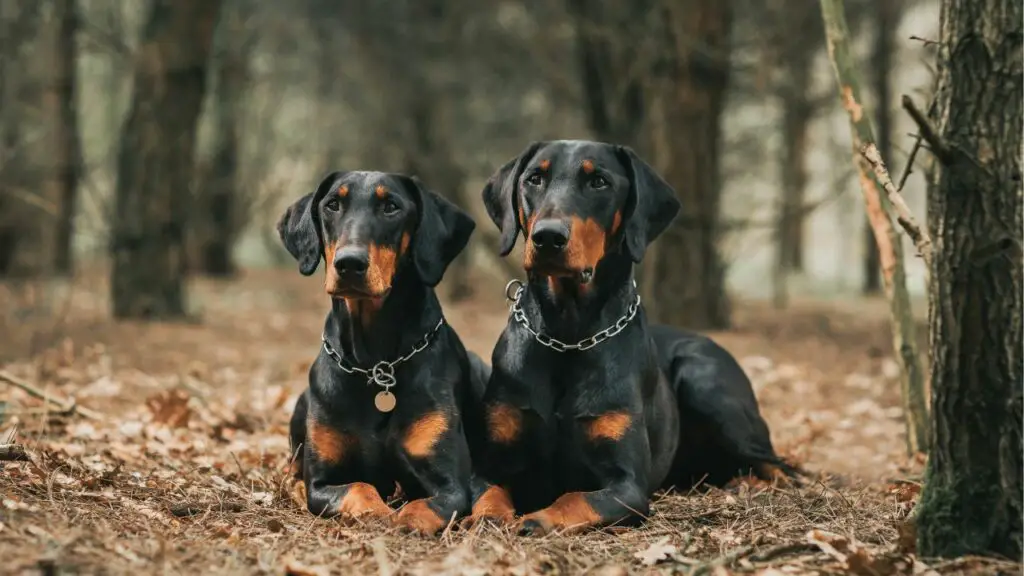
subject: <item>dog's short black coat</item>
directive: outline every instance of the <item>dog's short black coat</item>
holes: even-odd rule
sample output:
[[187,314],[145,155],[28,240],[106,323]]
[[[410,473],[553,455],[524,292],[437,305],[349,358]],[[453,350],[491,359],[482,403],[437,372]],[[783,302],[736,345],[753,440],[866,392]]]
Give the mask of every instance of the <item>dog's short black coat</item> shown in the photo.
[[[501,232],[501,254],[510,253],[520,232],[525,239],[524,267],[528,276],[519,303],[529,329],[512,315],[493,352],[491,375],[481,407],[467,429],[475,468],[473,520],[488,518],[511,522],[515,513],[527,513],[517,523],[522,534],[638,521],[649,512],[649,495],[661,488],[688,489],[700,481],[721,484],[747,472],[763,477],[795,471],[776,456],[749,381],[732,356],[707,338],[666,326],[649,326],[641,307],[629,322],[624,320],[636,295],[632,266],[640,261],[649,243],[665,230],[681,208],[672,188],[630,149],[606,143],[583,141],[536,142],[493,174],[482,194],[487,212]],[[622,332],[587,350],[556,351],[540,343],[531,329],[570,345],[620,322]]]
[[[464,249],[476,225],[467,214],[413,178],[388,172],[332,172],[311,192],[294,203],[279,220],[278,231],[285,246],[298,261],[301,274],[313,275],[322,258],[326,264],[325,288],[333,304],[324,324],[324,337],[346,366],[368,370],[380,361],[390,362],[410,352],[422,338],[429,337],[429,345],[394,368],[396,407],[388,414],[375,408],[374,397],[382,390],[363,373],[348,373],[322,347],[309,372],[309,386],[296,403],[290,427],[294,475],[302,480],[309,511],[315,515],[388,516],[404,528],[432,534],[469,509],[470,458],[462,424],[463,409],[473,385],[480,389],[490,369],[477,358],[471,359],[454,330],[444,323],[435,331],[443,312],[434,290],[450,262]],[[408,501],[395,515],[382,498],[394,494],[397,482]]]

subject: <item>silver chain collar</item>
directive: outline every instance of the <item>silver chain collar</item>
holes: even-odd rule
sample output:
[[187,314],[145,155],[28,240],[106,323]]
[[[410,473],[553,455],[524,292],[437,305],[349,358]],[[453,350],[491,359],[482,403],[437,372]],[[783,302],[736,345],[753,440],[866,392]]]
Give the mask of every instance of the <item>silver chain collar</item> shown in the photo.
[[336,363],[341,370],[349,374],[361,374],[367,376],[367,385],[374,384],[382,388],[386,392],[390,392],[390,388],[395,387],[396,381],[394,367],[405,362],[428,347],[435,336],[445,322],[443,315],[434,327],[428,332],[415,344],[410,352],[390,362],[382,360],[368,369],[347,365],[329,343],[325,333],[322,334],[323,349]]
[[[639,293],[637,292],[627,308],[626,313],[617,320],[613,325],[594,334],[574,344],[565,343],[536,330],[531,327],[521,306],[520,302],[525,286],[524,282],[514,278],[506,285],[505,296],[510,305],[510,312],[513,318],[540,344],[558,352],[564,352],[574,350],[582,351],[587,350],[617,335],[626,328],[636,315],[639,309],[641,300]],[[633,280],[634,291],[637,287],[635,280]],[[509,292],[516,285],[514,293]]]

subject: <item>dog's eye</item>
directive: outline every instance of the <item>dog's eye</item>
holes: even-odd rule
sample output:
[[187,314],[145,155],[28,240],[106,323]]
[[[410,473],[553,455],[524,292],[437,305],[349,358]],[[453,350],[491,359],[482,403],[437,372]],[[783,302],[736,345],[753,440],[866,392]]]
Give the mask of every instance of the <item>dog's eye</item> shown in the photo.
[[400,208],[397,203],[391,200],[385,200],[382,205],[381,208],[385,215],[393,215],[397,213]]
[[327,202],[325,206],[327,210],[334,212],[338,211],[340,208],[340,201],[336,198],[332,198]]
[[610,185],[609,181],[605,178],[601,176],[595,176],[591,181],[591,186],[596,189],[601,189],[606,188]]
[[541,186],[544,182],[544,177],[539,173],[534,173],[527,177],[525,181],[528,184],[532,186]]

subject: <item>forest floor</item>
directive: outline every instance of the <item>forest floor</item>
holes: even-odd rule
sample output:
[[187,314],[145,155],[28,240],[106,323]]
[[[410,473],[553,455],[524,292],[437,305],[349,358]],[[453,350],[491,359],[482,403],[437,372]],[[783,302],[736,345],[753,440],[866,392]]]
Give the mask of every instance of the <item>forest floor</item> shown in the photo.
[[[644,528],[522,539],[492,526],[446,531],[439,540],[401,534],[385,525],[314,518],[292,501],[284,471],[288,458],[287,424],[294,401],[306,385],[308,367],[317,352],[325,305],[318,279],[283,271],[251,271],[230,282],[195,281],[190,294],[201,310],[200,322],[172,324],[114,323],[108,320],[107,289],[102,280],[82,279],[56,297],[33,286],[0,286],[0,371],[94,412],[91,418],[42,401],[16,387],[0,381],[0,444],[12,440],[25,445],[30,462],[0,462],[0,573],[207,574],[539,574],[756,573],[768,575],[816,573],[898,574],[1022,573],[1018,563],[976,558],[945,560],[916,558],[906,519],[919,494],[923,460],[905,456],[896,366],[891,359],[884,304],[876,301],[828,305],[798,302],[782,313],[759,304],[736,303],[734,331],[712,335],[737,356],[750,375],[778,450],[820,476],[802,489],[754,483],[705,493],[660,495]],[[446,308],[446,314],[469,348],[487,357],[507,318],[500,283],[486,281],[474,301]]]

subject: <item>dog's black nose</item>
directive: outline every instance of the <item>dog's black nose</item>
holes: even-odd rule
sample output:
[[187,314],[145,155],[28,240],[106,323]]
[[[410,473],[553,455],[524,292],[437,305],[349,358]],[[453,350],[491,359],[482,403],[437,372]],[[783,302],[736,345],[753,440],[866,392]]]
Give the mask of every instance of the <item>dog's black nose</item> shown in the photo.
[[349,277],[357,277],[365,274],[369,265],[369,256],[367,250],[356,247],[347,247],[339,250],[335,253],[333,264],[339,275]]
[[535,247],[540,250],[555,252],[563,250],[568,242],[570,230],[562,221],[554,219],[538,220],[534,225],[531,232],[531,239]]

